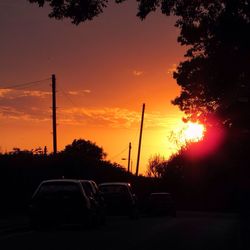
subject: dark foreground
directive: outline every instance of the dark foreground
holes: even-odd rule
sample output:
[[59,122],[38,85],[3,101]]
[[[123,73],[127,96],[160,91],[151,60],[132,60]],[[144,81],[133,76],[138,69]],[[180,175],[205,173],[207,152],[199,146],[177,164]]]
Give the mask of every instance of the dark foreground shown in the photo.
[[144,250],[159,250],[164,249],[177,250],[181,249],[190,250],[195,249],[199,250],[248,249],[247,242],[243,240],[244,236],[240,229],[239,218],[237,214],[207,213],[191,212],[178,212],[176,218],[168,217],[149,217],[143,216],[137,220],[130,220],[125,217],[108,217],[106,225],[93,229],[80,228],[76,226],[69,225],[44,231],[34,231],[26,226],[18,228],[16,224],[16,230],[5,230],[0,231],[0,250],[11,249],[19,249],[46,250],[55,249],[62,250],[66,249],[71,250],[127,250],[131,249]]

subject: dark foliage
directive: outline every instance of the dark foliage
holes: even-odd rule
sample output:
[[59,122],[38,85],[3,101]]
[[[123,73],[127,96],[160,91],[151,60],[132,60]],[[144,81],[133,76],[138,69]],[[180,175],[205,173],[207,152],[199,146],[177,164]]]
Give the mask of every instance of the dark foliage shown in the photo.
[[94,143],[80,139],[81,140],[74,140],[71,144],[66,146],[64,150],[55,155],[52,154],[48,155],[39,153],[33,150],[29,151],[16,148],[11,152],[4,154],[0,154],[0,181],[1,209],[11,210],[9,209],[26,210],[30,199],[34,191],[41,181],[48,179],[66,178],[87,179],[93,179],[98,182],[116,180],[127,180],[130,176],[120,165],[104,160],[105,154],[102,148],[99,147]]
[[[103,9],[107,7],[109,1],[107,0],[52,0],[27,0],[31,3],[36,3],[40,6],[38,7],[42,7],[47,3],[48,3],[52,9],[50,15],[49,13],[49,17],[57,19],[69,18],[72,22],[74,24],[78,25],[78,24],[87,20],[91,20],[103,12]],[[115,2],[119,3],[123,1],[124,0],[116,0]]]

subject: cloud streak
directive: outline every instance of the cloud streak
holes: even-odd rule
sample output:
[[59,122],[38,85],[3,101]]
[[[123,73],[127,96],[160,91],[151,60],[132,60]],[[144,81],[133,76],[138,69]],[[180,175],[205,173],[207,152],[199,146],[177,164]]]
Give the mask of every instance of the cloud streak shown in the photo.
[[171,74],[171,75],[175,72],[177,68],[177,64],[175,63],[174,65],[173,63],[169,69],[168,67],[167,74]]
[[134,111],[130,111],[126,109],[114,108],[109,108],[97,108],[96,109],[92,108],[88,109],[89,108],[78,108],[60,109],[58,116],[61,116],[61,121],[67,123],[71,125],[85,125],[99,127],[123,128],[128,128],[133,127],[135,123],[139,120],[139,114]]
[[0,98],[3,98],[9,94],[12,90],[8,89],[0,89]]
[[133,75],[138,77],[142,75],[143,75],[143,71],[134,70],[133,73]]
[[[57,112],[58,123],[61,125],[83,126],[92,127],[122,129],[138,129],[141,121],[141,112],[117,107],[113,108],[108,107],[100,108],[91,108],[76,107],[72,108],[59,108]],[[7,119],[23,121],[40,121],[42,122],[51,120],[52,111],[49,107],[36,105],[27,105],[30,103],[19,105],[14,101],[8,103],[9,105],[0,102],[0,119]],[[144,129],[168,129],[172,124],[176,123],[176,117],[166,117],[166,115],[159,112],[155,112],[147,113],[146,111],[144,118]],[[25,93],[30,96],[40,97],[40,93],[32,92]]]
[[51,96],[51,92],[46,91],[32,90],[24,90],[6,89],[0,89],[0,99],[15,99],[25,97],[31,97],[42,98],[46,98],[50,96]]
[[[60,109],[58,116],[61,122],[70,125],[79,125],[100,127],[119,128],[123,128],[127,129],[132,128],[137,128],[140,126],[141,116],[140,112],[119,108],[106,108],[98,109],[76,108],[71,108],[67,109]],[[146,113],[144,119],[144,128],[149,129],[163,128],[165,129],[169,128],[169,125],[175,123],[176,119],[175,117],[166,117],[166,115],[158,112],[153,112],[151,113]]]
[[31,106],[29,111],[24,111],[13,107],[7,106],[0,106],[0,121],[3,120],[9,119],[10,120],[18,120],[19,122],[24,121],[30,121],[43,122],[48,121],[51,119],[49,113],[43,110],[36,108],[32,107]]
[[84,90],[73,91],[72,89],[72,91],[68,91],[68,94],[71,95],[75,96],[80,95],[90,94],[91,92],[92,91],[88,89],[84,89]]

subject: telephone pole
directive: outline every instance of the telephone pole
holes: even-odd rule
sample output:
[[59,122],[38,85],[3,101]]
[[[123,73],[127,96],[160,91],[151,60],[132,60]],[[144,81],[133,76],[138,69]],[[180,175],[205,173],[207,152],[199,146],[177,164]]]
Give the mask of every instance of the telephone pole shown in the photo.
[[139,168],[140,153],[141,147],[141,143],[142,135],[143,125],[144,115],[145,107],[145,103],[143,103],[142,110],[141,124],[140,131],[139,141],[138,150],[137,160],[136,169],[136,176],[138,176]]
[[52,74],[52,118],[53,134],[53,150],[54,156],[57,152],[57,132],[56,115],[56,78],[54,74]]
[[128,174],[130,171],[130,160],[131,154],[131,150],[132,146],[131,148],[131,142],[129,142],[129,147],[128,160]]

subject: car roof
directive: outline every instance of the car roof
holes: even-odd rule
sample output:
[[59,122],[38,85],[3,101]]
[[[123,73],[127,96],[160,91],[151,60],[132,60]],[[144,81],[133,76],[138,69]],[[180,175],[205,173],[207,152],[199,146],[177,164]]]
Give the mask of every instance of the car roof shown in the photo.
[[131,186],[131,184],[127,182],[103,182],[105,183],[100,183],[99,186],[109,186],[111,185],[116,186],[114,185],[123,186]]
[[152,192],[154,193],[150,193],[150,195],[171,195],[171,193],[167,192]]
[[79,183],[79,180],[73,179],[48,179],[50,180],[45,180],[41,182],[41,184],[50,183]]
[[93,180],[83,179],[79,179],[80,182],[91,183],[95,182]]

